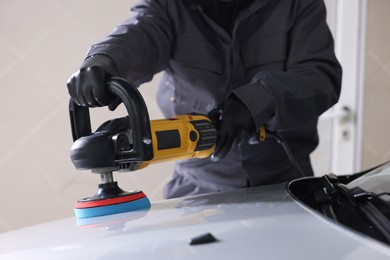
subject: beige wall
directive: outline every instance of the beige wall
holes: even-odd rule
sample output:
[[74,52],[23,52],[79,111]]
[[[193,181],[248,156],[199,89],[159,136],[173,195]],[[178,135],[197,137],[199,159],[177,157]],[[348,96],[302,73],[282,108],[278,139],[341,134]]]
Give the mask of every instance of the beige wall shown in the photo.
[[363,142],[363,163],[363,168],[368,168],[383,162],[390,160],[390,46],[390,0],[369,0],[367,3],[367,25],[366,60],[365,90],[364,101],[364,125],[363,129],[364,133]]
[[[86,172],[80,173],[75,170],[69,159],[69,150],[72,143],[67,109],[68,95],[65,83],[67,79],[80,63],[90,45],[99,40],[117,24],[127,16],[129,8],[136,0],[117,0],[113,1],[93,0],[2,0],[0,4],[0,90],[0,151],[0,232],[9,230],[62,217],[73,216],[73,205],[78,198],[92,195],[96,191],[99,177]],[[389,34],[385,38],[379,30],[385,30],[390,22],[385,10],[390,10],[388,0],[372,1],[381,5],[370,4],[370,12],[374,13],[369,20],[369,36],[377,41],[368,40],[367,71],[367,80],[366,117],[364,145],[364,165],[371,165],[389,158],[389,139],[384,133],[390,133],[385,114],[389,109],[388,99],[390,95],[388,86],[390,53],[385,43],[390,40]],[[162,186],[170,179],[172,163],[149,166],[146,170],[128,174],[116,174],[116,178],[123,189],[142,189],[152,201],[162,199]],[[141,91],[146,101],[152,118],[160,118],[161,114],[155,104],[155,90],[159,74],[156,79],[142,87]],[[91,110],[94,126],[108,119],[124,115],[123,107],[113,113],[104,108]],[[331,7],[333,1],[327,1]],[[383,115],[377,116],[381,111]]]
[[[96,192],[100,178],[87,172],[80,173],[75,170],[69,158],[69,150],[72,143],[68,113],[68,97],[66,82],[71,73],[78,67],[90,45],[99,40],[121,21],[126,18],[130,7],[136,1],[128,0],[102,1],[93,0],[5,0],[0,2],[0,87],[1,91],[0,100],[0,232],[49,220],[73,215],[73,205],[77,199],[92,195]],[[170,177],[172,164],[152,165],[145,170],[129,174],[117,174],[120,186],[125,189],[142,189],[152,201],[162,199],[162,187]],[[155,103],[155,83],[153,82],[141,88],[153,119],[162,117]],[[91,114],[95,126],[110,118],[122,116],[126,113],[122,107],[117,113],[112,113],[105,109],[92,109]]]

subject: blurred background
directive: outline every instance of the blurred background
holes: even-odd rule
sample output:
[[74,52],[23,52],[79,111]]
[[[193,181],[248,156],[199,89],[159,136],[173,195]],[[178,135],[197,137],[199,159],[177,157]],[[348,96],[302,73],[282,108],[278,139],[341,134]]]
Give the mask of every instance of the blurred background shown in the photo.
[[[76,200],[94,194],[100,178],[88,172],[77,172],[68,158],[72,140],[68,112],[68,97],[66,82],[69,76],[78,68],[90,45],[100,40],[116,26],[127,17],[129,9],[136,1],[128,0],[105,1],[101,0],[1,0],[0,5],[0,118],[0,232],[6,231],[73,215],[73,207]],[[320,145],[312,157],[316,175],[328,173],[347,174],[390,160],[390,121],[388,117],[390,110],[390,52],[388,48],[390,40],[390,0],[364,0],[325,0],[328,11],[328,22],[336,41],[336,52],[344,68],[343,91],[339,104],[325,113],[319,123]],[[171,176],[173,163],[169,162],[150,166],[143,170],[132,173],[119,173],[114,176],[124,190],[139,189],[144,191],[152,201],[162,200],[162,189]],[[156,75],[154,79],[140,88],[148,107],[151,119],[163,118],[155,102],[156,86],[161,75]],[[91,116],[94,128],[106,120],[126,115],[122,106],[113,113],[106,108],[91,109]]]

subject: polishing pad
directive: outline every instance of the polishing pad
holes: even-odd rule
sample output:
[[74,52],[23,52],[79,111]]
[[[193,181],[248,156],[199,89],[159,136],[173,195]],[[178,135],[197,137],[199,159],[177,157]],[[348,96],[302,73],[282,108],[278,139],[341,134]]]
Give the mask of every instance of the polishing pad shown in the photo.
[[76,218],[76,222],[79,228],[84,229],[88,229],[99,228],[104,227],[107,231],[121,230],[124,228],[126,223],[132,221],[145,217],[149,211],[150,207],[145,209],[140,209],[135,211],[109,215],[100,216],[88,218]]
[[107,183],[99,185],[99,190],[96,195],[79,200],[76,204],[74,210],[77,218],[88,218],[101,216],[133,211],[150,207],[150,201],[142,191],[126,192],[117,187],[116,181],[108,184]]

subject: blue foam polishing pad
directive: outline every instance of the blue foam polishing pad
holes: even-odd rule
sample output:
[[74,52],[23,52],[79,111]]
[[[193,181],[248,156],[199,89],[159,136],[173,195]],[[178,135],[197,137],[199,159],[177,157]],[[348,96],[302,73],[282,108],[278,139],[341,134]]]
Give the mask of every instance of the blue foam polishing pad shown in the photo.
[[77,218],[89,218],[108,215],[121,213],[133,211],[143,209],[150,208],[150,202],[143,192],[138,192],[124,196],[121,196],[117,198],[113,198],[94,200],[85,200],[77,202],[74,209],[75,214]]

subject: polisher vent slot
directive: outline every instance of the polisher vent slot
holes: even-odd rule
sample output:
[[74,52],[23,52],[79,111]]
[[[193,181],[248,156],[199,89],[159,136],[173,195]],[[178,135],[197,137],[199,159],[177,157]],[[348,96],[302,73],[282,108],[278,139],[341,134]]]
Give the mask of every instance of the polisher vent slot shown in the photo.
[[120,171],[135,171],[139,169],[141,162],[122,162],[118,164],[120,169]]

